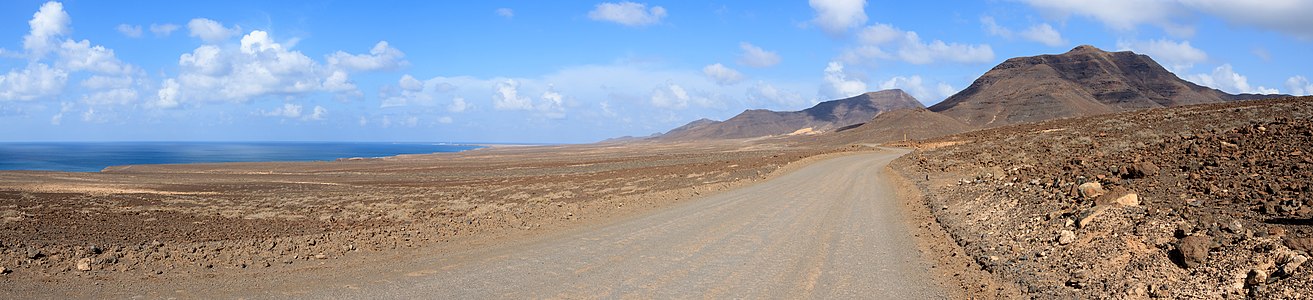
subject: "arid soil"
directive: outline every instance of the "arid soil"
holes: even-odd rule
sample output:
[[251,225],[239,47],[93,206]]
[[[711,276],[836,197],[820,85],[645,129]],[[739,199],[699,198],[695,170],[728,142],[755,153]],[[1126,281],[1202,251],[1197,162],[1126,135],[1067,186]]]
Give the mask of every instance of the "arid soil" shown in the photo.
[[31,290],[67,282],[104,282],[208,277],[266,272],[283,272],[351,256],[511,232],[548,231],[591,219],[600,219],[661,206],[761,180],[790,163],[820,154],[847,151],[854,148],[796,147],[781,143],[742,140],[721,142],[489,148],[459,153],[313,163],[248,163],[112,167],[100,173],[0,172],[0,290]]
[[1313,152],[1313,96],[1148,110],[1003,127],[920,142],[921,149],[893,163],[893,167],[920,187],[933,216],[979,266],[1033,298],[1234,298],[1293,299],[1313,297],[1313,268],[1307,261],[1313,248]]

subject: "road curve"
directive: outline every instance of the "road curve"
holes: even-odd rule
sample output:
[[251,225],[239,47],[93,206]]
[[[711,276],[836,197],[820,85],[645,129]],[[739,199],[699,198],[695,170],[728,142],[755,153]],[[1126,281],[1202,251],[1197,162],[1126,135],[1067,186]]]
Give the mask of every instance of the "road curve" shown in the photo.
[[321,289],[294,295],[299,298],[424,298],[447,299],[488,298],[856,298],[919,299],[944,297],[931,276],[930,263],[922,260],[888,181],[883,177],[886,164],[907,151],[889,150],[876,153],[852,155],[821,161],[782,176],[755,185],[691,201],[628,220],[526,243],[444,255],[415,266],[420,270],[343,289]]

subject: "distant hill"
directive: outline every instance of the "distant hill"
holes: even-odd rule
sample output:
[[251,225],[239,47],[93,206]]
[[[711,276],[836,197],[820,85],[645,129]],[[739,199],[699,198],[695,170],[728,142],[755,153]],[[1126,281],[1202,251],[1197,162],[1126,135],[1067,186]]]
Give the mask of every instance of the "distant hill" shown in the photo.
[[929,108],[973,127],[988,127],[1139,109],[1276,97],[1285,95],[1234,95],[1183,80],[1161,66],[1148,56],[1129,52],[1107,52],[1085,44],[1063,54],[1012,58],[991,69],[964,90]]
[[866,122],[882,112],[908,108],[925,108],[922,104],[913,97],[899,89],[892,89],[868,93],[844,99],[822,102],[810,108],[801,111],[781,112],[766,110],[747,110],[734,117],[724,121],[701,119],[672,130],[656,138],[658,140],[695,140],[748,138],[788,134],[800,132],[827,132],[843,127]]
[[924,108],[907,108],[882,113],[866,123],[840,128],[833,136],[833,142],[843,143],[879,143],[896,141],[925,139],[949,135],[968,131],[974,129],[959,121],[944,115],[930,111]]

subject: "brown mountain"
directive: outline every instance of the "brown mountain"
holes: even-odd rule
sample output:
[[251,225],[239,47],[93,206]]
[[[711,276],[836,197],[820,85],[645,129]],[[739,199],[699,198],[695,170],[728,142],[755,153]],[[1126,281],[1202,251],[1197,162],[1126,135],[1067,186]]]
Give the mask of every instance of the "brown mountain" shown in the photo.
[[932,111],[941,113],[974,127],[987,127],[1130,110],[1273,97],[1265,95],[1234,95],[1183,80],[1161,66],[1148,56],[1129,52],[1107,52],[1085,44],[1063,54],[1012,58],[991,69],[966,89],[929,108]]
[[821,132],[828,131],[855,124],[866,122],[882,112],[906,108],[924,108],[921,103],[901,90],[893,89],[868,93],[844,99],[822,102],[810,108],[801,111],[781,112],[759,109],[746,111],[725,121],[716,121],[705,119],[697,120],[670,131],[657,138],[661,140],[692,140],[748,138],[795,133],[799,130]]
[[934,138],[969,131],[972,127],[942,114],[936,113],[924,108],[908,108],[881,113],[871,120],[865,123],[838,129],[835,134],[829,136],[835,141],[841,144],[856,143],[881,143],[908,139],[912,140]]

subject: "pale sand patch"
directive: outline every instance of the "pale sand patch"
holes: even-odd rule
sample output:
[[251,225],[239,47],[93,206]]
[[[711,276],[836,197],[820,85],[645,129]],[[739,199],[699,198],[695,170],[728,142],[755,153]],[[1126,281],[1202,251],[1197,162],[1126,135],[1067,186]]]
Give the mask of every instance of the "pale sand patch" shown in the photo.
[[18,189],[23,191],[43,193],[76,193],[94,195],[129,194],[145,194],[168,195],[216,195],[220,193],[216,192],[188,192],[166,191],[147,189],[136,187],[127,187],[108,185],[79,185],[57,184],[29,184],[27,185],[20,185]]

